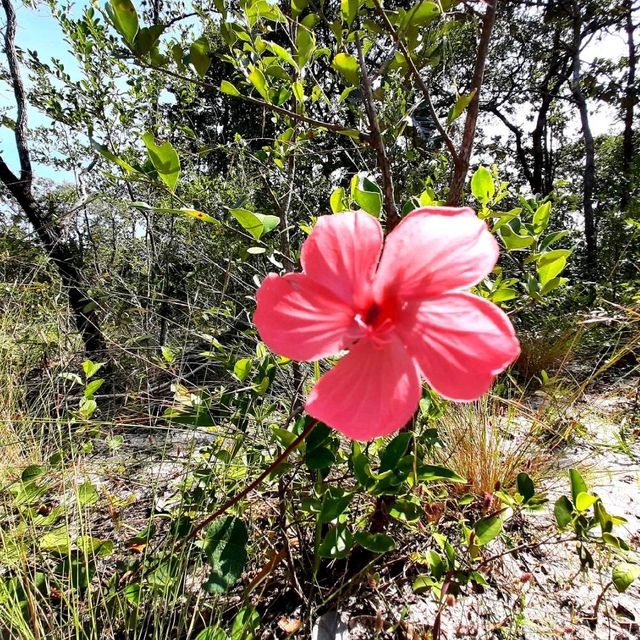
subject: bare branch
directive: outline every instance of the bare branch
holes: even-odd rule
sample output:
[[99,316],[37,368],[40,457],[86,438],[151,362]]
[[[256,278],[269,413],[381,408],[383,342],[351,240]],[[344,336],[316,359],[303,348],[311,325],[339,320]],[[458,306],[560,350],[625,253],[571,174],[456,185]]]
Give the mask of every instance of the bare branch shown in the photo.
[[27,116],[25,92],[20,73],[15,45],[16,27],[16,15],[10,0],[1,0],[7,19],[7,24],[5,34],[5,50],[17,108],[17,114],[15,130],[15,136],[21,171],[20,179],[25,185],[30,186],[32,181],[32,170],[29,151],[27,144]]
[[422,77],[405,45],[396,29],[391,23],[380,3],[380,0],[374,0],[374,6],[376,11],[383,21],[385,27],[393,38],[395,43],[405,58],[412,74],[427,103],[431,117],[438,131],[443,138],[449,152],[454,162],[458,163],[458,154],[455,145],[444,127],[440,121],[433,105],[429,88]]
[[516,152],[526,179],[531,184],[533,178],[531,172],[524,147],[522,141],[523,133],[522,129],[517,126],[496,107],[498,106],[489,105],[480,108],[495,115],[515,136],[516,148]]
[[[350,137],[353,130],[343,126],[318,120],[251,96],[242,95],[237,98],[262,107],[274,112],[311,125],[320,128]],[[165,68],[152,65],[139,61],[141,65],[147,68],[184,81],[189,82],[213,92],[220,92],[220,88],[211,83],[181,74]],[[357,131],[359,138],[363,141],[368,141],[370,137],[368,133]]]
[[451,181],[447,205],[452,206],[459,206],[462,195],[468,170],[475,137],[479,106],[481,88],[483,83],[484,73],[492,31],[495,23],[498,0],[486,0],[486,10],[482,20],[482,28],[475,61],[472,82],[470,89],[475,91],[472,99],[467,108],[462,140],[458,157],[455,165],[453,177]]
[[378,122],[370,79],[368,73],[359,37],[356,32],[356,42],[361,72],[361,82],[363,91],[365,108],[369,122],[370,132],[370,143],[376,153],[377,163],[382,175],[384,202],[384,209],[386,214],[387,232],[391,231],[401,221],[396,211],[393,181],[388,158]]

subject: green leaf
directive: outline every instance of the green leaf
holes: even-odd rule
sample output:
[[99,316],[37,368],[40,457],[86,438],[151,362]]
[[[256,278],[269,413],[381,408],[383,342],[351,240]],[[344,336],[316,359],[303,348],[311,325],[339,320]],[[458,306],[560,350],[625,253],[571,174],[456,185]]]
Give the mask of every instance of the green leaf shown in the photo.
[[90,381],[86,386],[84,390],[83,395],[86,399],[91,399],[97,391],[101,388],[105,381],[104,379],[101,378]]
[[621,562],[614,567],[612,571],[612,580],[618,592],[625,592],[632,582],[640,576],[640,565],[628,563],[629,562]]
[[517,477],[517,488],[518,492],[524,499],[525,503],[535,495],[535,489],[534,484],[532,480],[528,474],[524,473],[520,473]]
[[21,482],[26,483],[32,482],[42,475],[46,473],[48,467],[39,465],[31,465],[24,469],[21,475]]
[[352,24],[358,13],[359,7],[359,0],[341,0],[341,11],[342,21],[346,23],[349,28],[350,28]]
[[103,365],[103,363],[95,363],[88,359],[83,362],[82,366],[85,376],[87,380],[94,376],[100,369]]
[[158,55],[157,43],[160,37],[166,28],[165,25],[154,25],[150,27],[141,28],[136,35],[133,48],[136,54],[141,57],[149,55],[154,56]]
[[176,356],[175,352],[170,348],[165,345],[161,346],[161,352],[164,360],[170,364],[175,362]]
[[336,55],[333,60],[332,65],[342,76],[347,83],[351,85],[359,85],[360,81],[360,71],[358,63],[355,57],[347,53],[341,52]]
[[159,176],[171,191],[174,192],[180,173],[180,160],[177,153],[169,141],[157,145],[152,133],[148,132],[141,137],[147,149],[148,155]]
[[330,206],[333,213],[339,213],[348,210],[348,207],[344,205],[345,196],[345,192],[344,188],[340,187],[333,191],[330,197]]
[[260,624],[260,616],[257,610],[251,606],[246,606],[241,609],[235,617],[232,625],[231,634],[231,640],[254,640],[258,631]]
[[336,559],[344,558],[348,556],[353,543],[353,536],[345,524],[340,524],[331,527],[319,547],[318,552],[321,557]]
[[598,501],[598,497],[583,491],[578,494],[575,499],[576,509],[579,511],[585,511],[589,509]]
[[133,583],[126,586],[123,591],[123,594],[127,601],[137,606],[140,602],[141,587],[140,583]]
[[584,480],[579,472],[575,469],[570,469],[569,472],[571,485],[572,495],[574,503],[577,501],[577,496],[583,492],[588,493],[588,488]]
[[241,94],[237,88],[230,82],[226,80],[222,80],[220,86],[221,92],[231,96],[237,97],[241,97]]
[[81,553],[87,556],[91,556],[108,557],[113,554],[114,546],[113,542],[109,540],[101,540],[101,539],[89,536],[79,536],[76,540],[75,545]]
[[297,63],[300,68],[304,67],[311,57],[316,45],[316,40],[314,34],[309,29],[299,26],[297,31],[295,45],[296,43],[296,57]]
[[212,569],[207,582],[202,586],[210,593],[222,593],[226,591],[240,578],[247,559],[247,552],[246,547],[248,540],[248,533],[245,523],[239,518],[232,516],[228,516],[212,523],[207,530],[206,537],[203,543],[203,547]]
[[442,577],[447,569],[448,559],[446,565],[443,557],[439,553],[433,549],[429,549],[427,552],[426,559],[429,564],[429,570],[431,571],[431,575],[438,580]]
[[249,358],[242,358],[237,361],[234,365],[234,374],[240,381],[244,381],[250,373],[252,366],[252,360]]
[[284,22],[284,15],[277,5],[277,3],[273,3],[266,0],[253,0],[245,5],[244,11],[247,18],[248,24],[252,27],[260,20],[276,22]]
[[83,398],[80,402],[79,410],[79,414],[86,419],[89,419],[95,412],[97,408],[97,404],[94,399],[90,398]]
[[407,11],[401,25],[401,29],[415,28],[428,25],[430,23],[441,15],[440,7],[435,2],[427,1],[419,1],[408,10]]
[[292,90],[295,97],[298,103],[304,103],[304,89],[302,83],[297,81],[292,84]]
[[97,489],[94,484],[87,480],[78,487],[78,501],[80,506],[83,507],[89,506],[95,504],[98,500],[99,495]]
[[424,464],[420,464],[417,470],[417,479],[422,482],[446,481],[463,484],[467,482],[467,480],[450,469],[443,466]]
[[91,139],[91,146],[95,149],[106,159],[118,165],[128,173],[140,173],[135,169],[131,165],[120,158],[111,152],[106,146],[102,145]]
[[116,29],[124,38],[129,45],[133,44],[136,35],[139,27],[137,12],[131,0],[111,0],[107,7],[107,11]]
[[477,521],[474,527],[475,537],[474,541],[476,545],[483,546],[487,544],[498,536],[502,532],[503,520],[498,516],[488,516]]
[[607,511],[602,502],[603,501],[597,501],[595,505],[594,511],[600,525],[603,534],[612,532],[613,526],[613,520],[611,516]]
[[541,233],[545,230],[548,225],[550,215],[551,207],[551,202],[546,202],[539,207],[534,214],[533,218],[534,232],[537,234]]
[[419,504],[411,500],[401,498],[394,501],[390,509],[389,514],[392,517],[402,522],[414,522],[418,520],[424,515],[424,511]]
[[228,640],[228,637],[224,630],[217,626],[209,626],[201,631],[196,637],[195,640]]
[[269,91],[265,77],[261,70],[257,67],[253,67],[249,73],[248,78],[251,83],[255,87],[262,97],[266,102],[270,102],[270,98]]
[[560,274],[566,265],[567,257],[571,254],[571,250],[564,250],[560,249],[548,252],[539,257],[537,261],[537,269],[540,281],[543,286]]
[[485,204],[491,200],[495,193],[495,184],[490,171],[481,165],[473,175],[471,181],[471,187],[472,193],[481,203]]
[[258,213],[254,213],[242,208],[230,209],[231,213],[246,231],[252,235],[255,240],[259,240],[264,234],[268,233],[276,227],[280,222],[280,218],[272,215],[263,215]]
[[448,124],[450,124],[456,120],[464,111],[468,106],[473,99],[477,90],[475,89],[468,94],[458,96],[454,105],[451,109],[448,115]]
[[269,49],[281,59],[292,66],[297,69],[298,66],[290,52],[285,49],[281,46],[275,43],[268,43]]
[[75,373],[69,372],[63,372],[57,375],[62,379],[71,382],[72,386],[76,384],[82,385],[83,382],[81,377]]
[[554,507],[554,515],[559,528],[563,529],[571,523],[573,515],[573,506],[570,500],[566,496],[562,496],[556,500]]
[[616,548],[616,549],[629,550],[629,546],[624,540],[608,532],[603,532],[602,537],[603,541],[609,546]]
[[568,282],[568,278],[556,277],[551,280],[545,284],[542,288],[540,292],[543,295],[545,295],[565,284]]
[[305,462],[309,469],[314,470],[322,470],[330,467],[335,463],[336,459],[334,452],[329,448],[321,446],[308,450],[305,456]]
[[39,546],[42,550],[61,553],[68,553],[70,545],[69,534],[68,528],[65,526],[61,526],[46,533],[39,538]]
[[439,581],[435,579],[432,576],[425,574],[418,576],[415,580],[412,585],[412,590],[416,593],[422,593],[426,591],[430,590],[435,587],[439,587]]
[[493,227],[494,232],[498,231],[501,227],[510,222],[518,217],[522,210],[517,208],[507,212],[491,212],[492,217],[498,217],[498,220],[494,222]]
[[368,550],[374,553],[385,553],[392,550],[396,547],[394,540],[389,535],[382,533],[371,533],[362,531],[356,533],[354,537],[356,543]]
[[381,456],[381,460],[380,464],[379,473],[384,473],[385,471],[395,469],[399,461],[406,451],[409,443],[412,437],[412,433],[406,432],[397,435],[389,442]]
[[211,57],[209,54],[209,42],[205,36],[201,36],[193,42],[189,48],[189,59],[197,74],[203,79],[207,74],[211,65]]
[[357,441],[353,441],[352,446],[351,463],[354,475],[357,480],[365,489],[375,483],[372,475],[369,461],[366,455],[362,453],[361,447]]
[[544,251],[552,244],[565,237],[569,234],[569,230],[560,231],[551,233],[545,236],[540,245],[540,251]]
[[518,291],[510,287],[501,286],[500,288],[495,291],[491,292],[490,300],[495,303],[505,302],[513,299],[518,296]]
[[271,382],[269,377],[264,376],[259,383],[253,383],[252,386],[253,391],[259,395],[261,395],[265,393],[269,387]]
[[[322,423],[319,423],[307,438],[306,441],[306,450],[308,451],[325,446],[331,445],[333,431],[326,425]],[[301,428],[304,423],[300,420]]]
[[508,223],[499,229],[499,234],[505,245],[508,250],[518,250],[526,248],[532,245],[534,241],[533,236],[523,236],[516,233]]
[[291,9],[292,17],[294,18],[301,14],[308,5],[308,0],[291,0]]
[[326,492],[324,496],[320,513],[318,516],[319,522],[324,523],[330,522],[338,518],[347,508],[353,499],[355,494],[346,492],[344,490],[333,488]]
[[365,211],[374,217],[379,218],[382,207],[382,196],[380,188],[373,182],[365,177],[360,176],[356,173],[351,180],[351,198]]

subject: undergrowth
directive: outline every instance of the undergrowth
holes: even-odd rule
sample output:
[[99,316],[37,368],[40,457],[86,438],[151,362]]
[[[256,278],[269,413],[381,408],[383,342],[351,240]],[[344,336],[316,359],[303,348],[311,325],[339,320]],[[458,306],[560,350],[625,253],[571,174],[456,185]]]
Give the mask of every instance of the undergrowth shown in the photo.
[[[351,447],[318,426],[304,445],[242,501],[215,522],[231,531],[221,552],[216,545],[221,529],[196,529],[208,514],[240,491],[288,445],[304,425],[276,397],[296,398],[302,373],[288,361],[270,356],[249,329],[234,346],[220,349],[222,330],[207,335],[184,328],[181,342],[164,348],[134,346],[119,354],[109,388],[101,388],[99,363],[87,363],[67,340],[67,311],[41,301],[34,314],[33,270],[26,281],[3,294],[0,327],[0,444],[3,460],[0,470],[0,624],[2,639],[30,639],[253,638],[264,628],[276,635],[309,637],[316,618],[341,602],[353,602],[363,616],[372,616],[361,595],[387,593],[390,608],[399,607],[394,589],[400,572],[418,594],[429,590],[440,603],[445,589],[460,596],[490,587],[484,572],[471,568],[491,555],[483,547],[496,538],[484,532],[484,522],[494,527],[506,507],[518,518],[545,503],[539,488],[558,477],[558,457],[566,444],[579,440],[582,395],[618,366],[630,377],[638,373],[627,356],[638,352],[637,310],[621,310],[617,324],[595,326],[613,345],[586,376],[572,365],[584,341],[593,340],[581,319],[551,340],[537,339],[524,345],[533,354],[500,381],[500,393],[471,404],[451,404],[425,394],[413,436]],[[402,615],[392,623],[380,623],[381,637],[410,637]],[[448,572],[433,569],[454,547],[467,544],[471,557],[451,556]],[[384,502],[386,523],[377,535],[372,516]],[[395,482],[382,479],[390,463],[407,472]],[[510,532],[508,538],[515,547],[527,538]],[[194,319],[208,311],[193,307]],[[55,290],[55,280],[40,286]],[[353,531],[344,525],[348,511]]]

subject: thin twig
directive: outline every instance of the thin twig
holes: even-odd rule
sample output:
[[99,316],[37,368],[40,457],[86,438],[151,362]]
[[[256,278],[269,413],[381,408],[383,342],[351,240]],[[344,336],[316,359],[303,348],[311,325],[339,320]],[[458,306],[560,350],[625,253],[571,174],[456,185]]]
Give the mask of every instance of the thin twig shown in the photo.
[[[251,96],[239,95],[238,98],[250,103],[260,106],[271,111],[298,121],[304,122],[318,128],[323,128],[329,131],[350,137],[354,130],[337,124],[321,121],[290,110]],[[183,81],[192,83],[213,92],[221,92],[220,88],[215,85],[208,82],[184,75],[174,71],[139,61],[141,66],[164,74]],[[357,131],[359,138],[363,141],[369,141],[370,134],[361,131]]]
[[359,37],[356,31],[356,42],[361,72],[361,83],[363,91],[365,108],[369,122],[370,132],[370,144],[376,153],[377,163],[382,175],[384,202],[384,207],[386,215],[387,232],[391,232],[400,220],[396,210],[393,183],[389,162],[377,117],[371,84]]
[[530,550],[541,546],[555,544],[560,544],[576,540],[576,538],[574,537],[551,540],[555,534],[552,535],[540,541],[532,543],[525,543],[515,547],[511,548],[485,559],[477,565],[474,565],[474,569],[477,570],[505,556],[526,550]]
[[593,613],[590,620],[592,620],[594,625],[597,624],[598,616],[598,612],[601,604],[608,590],[615,582],[611,581],[604,586],[595,603]]
[[422,93],[424,98],[427,103],[431,117],[438,131],[442,137],[453,160],[455,165],[458,161],[458,153],[453,141],[440,121],[434,107],[429,89],[415,64],[400,35],[390,21],[381,5],[379,0],[374,0],[373,4],[376,11],[383,21],[384,25],[405,58],[410,71]]
[[459,206],[461,200],[468,171],[476,133],[480,96],[491,37],[496,18],[498,0],[486,0],[486,9],[482,18],[482,28],[477,50],[470,90],[474,92],[471,100],[467,108],[462,138],[457,159],[455,163],[453,176],[451,180],[447,202],[448,206]]
[[212,514],[207,517],[193,529],[187,537],[183,539],[183,543],[194,539],[199,532],[205,527],[223,514],[236,504],[263,482],[265,478],[281,465],[289,456],[313,430],[317,424],[317,420],[312,420],[305,428],[285,450],[252,482],[241,491],[228,500]]

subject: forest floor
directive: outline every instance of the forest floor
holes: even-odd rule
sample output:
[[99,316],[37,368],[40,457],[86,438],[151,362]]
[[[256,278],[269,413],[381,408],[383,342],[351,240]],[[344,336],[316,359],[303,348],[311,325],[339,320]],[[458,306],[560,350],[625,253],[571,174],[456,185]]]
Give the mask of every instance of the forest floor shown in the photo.
[[[611,569],[617,559],[607,550],[594,553],[595,566],[586,573],[581,569],[574,542],[564,542],[555,525],[552,507],[557,497],[568,492],[568,468],[579,468],[590,489],[601,498],[609,513],[627,519],[616,531],[636,552],[640,546],[640,378],[636,375],[593,385],[562,414],[571,434],[564,445],[553,450],[552,470],[537,489],[546,492],[549,500],[542,512],[521,516],[482,552],[495,558],[485,570],[486,588],[467,589],[442,607],[432,592],[414,593],[415,566],[408,557],[427,549],[419,533],[405,532],[401,550],[384,555],[373,572],[332,599],[331,604],[310,609],[300,597],[286,598],[284,568],[265,581],[259,594],[264,610],[259,638],[311,637],[319,639],[427,638],[441,608],[441,638],[490,638],[539,640],[550,638],[625,640],[640,636],[640,581],[636,581],[625,593],[618,593],[611,583]],[[92,440],[92,446],[76,461],[76,484],[91,482],[98,490],[103,508],[93,511],[90,521],[83,524],[84,533],[114,541],[114,555],[104,562],[112,563],[143,552],[144,545],[132,544],[131,537],[150,523],[150,515],[160,528],[182,499],[185,475],[201,464],[215,435],[206,430],[176,429],[148,432],[123,426]],[[259,570],[259,566],[247,571],[241,581],[245,587]],[[229,607],[239,602],[236,588],[224,606]],[[191,576],[194,591],[198,591],[200,575]],[[534,409],[542,400],[534,395],[529,402]]]

